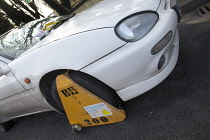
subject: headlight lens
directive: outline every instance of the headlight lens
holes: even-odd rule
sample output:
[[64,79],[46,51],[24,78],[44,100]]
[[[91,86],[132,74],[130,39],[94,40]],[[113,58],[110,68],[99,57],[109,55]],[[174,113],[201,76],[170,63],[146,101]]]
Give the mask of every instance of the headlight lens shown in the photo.
[[150,32],[150,31],[155,25],[158,19],[158,15],[154,12],[146,12],[144,13],[140,13],[132,15],[124,19],[116,25],[115,31],[118,37],[127,42],[133,42],[137,41],[141,39],[147,34]]

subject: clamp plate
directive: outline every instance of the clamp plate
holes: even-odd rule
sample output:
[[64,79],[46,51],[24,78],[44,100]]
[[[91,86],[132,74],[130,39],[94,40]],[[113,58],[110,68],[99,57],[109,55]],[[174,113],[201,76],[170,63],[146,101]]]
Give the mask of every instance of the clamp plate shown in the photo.
[[101,125],[114,123],[122,121],[126,118],[125,111],[121,109],[121,110],[114,107],[87,90],[82,87],[76,83],[69,77],[68,73],[65,73],[65,74],[57,76],[56,81],[57,90],[60,97],[69,121],[71,125],[77,125],[81,127],[85,127]]

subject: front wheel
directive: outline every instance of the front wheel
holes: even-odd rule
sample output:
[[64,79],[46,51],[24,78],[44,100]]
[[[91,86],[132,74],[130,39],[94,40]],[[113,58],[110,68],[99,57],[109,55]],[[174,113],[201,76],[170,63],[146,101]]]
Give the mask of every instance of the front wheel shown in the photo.
[[[70,78],[75,82],[87,90],[105,101],[115,107],[118,107],[120,103],[122,101],[117,94],[116,91],[99,80],[87,74],[81,72],[75,71],[70,71],[69,74]],[[51,90],[52,90],[53,97],[57,104],[63,109],[63,105],[62,104],[59,96],[57,91],[56,84],[56,80],[54,80],[52,84]]]

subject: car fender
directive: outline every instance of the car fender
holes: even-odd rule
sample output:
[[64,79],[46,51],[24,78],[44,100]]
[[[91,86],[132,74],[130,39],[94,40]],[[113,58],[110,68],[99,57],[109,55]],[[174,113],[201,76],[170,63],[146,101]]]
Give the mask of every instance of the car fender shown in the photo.
[[[11,70],[14,74],[23,87],[27,90],[34,88],[38,86],[41,78],[47,73],[56,70],[62,69],[66,69],[79,70],[88,65],[96,61],[102,57],[107,55],[123,46],[125,42],[121,40],[116,36],[114,32],[114,28],[105,28],[103,29],[95,30],[67,37],[50,43],[23,56],[16,59],[8,64]],[[31,82],[29,85],[23,81],[27,78],[29,78]]]

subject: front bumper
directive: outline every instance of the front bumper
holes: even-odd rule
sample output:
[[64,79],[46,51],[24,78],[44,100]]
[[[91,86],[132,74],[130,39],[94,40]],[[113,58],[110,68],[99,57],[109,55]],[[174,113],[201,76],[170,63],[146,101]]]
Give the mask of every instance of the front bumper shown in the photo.
[[[124,45],[124,46],[92,64],[85,68],[80,70],[95,77],[111,87],[116,90],[120,97],[125,101],[129,100],[147,91],[152,88],[158,84],[168,76],[173,69],[176,63],[178,56],[178,42],[177,19],[178,21],[176,12],[172,9],[165,9],[160,7],[162,9],[157,11],[159,15],[159,19],[157,23],[153,29],[142,39],[136,42],[132,43],[128,43]],[[151,49],[170,31],[172,31],[173,37],[169,43],[162,51],[155,55],[151,55]],[[162,55],[166,56],[166,62],[162,69],[158,70],[158,64]],[[174,40],[177,43],[174,46]],[[176,35],[177,39],[174,39]]]
[[167,65],[160,73],[153,77],[147,80],[143,81],[131,86],[121,90],[117,91],[117,94],[125,101],[129,100],[138,96],[146,92],[154,87],[160,83],[171,73],[175,66],[177,62],[179,53],[179,38],[178,29],[175,36],[175,39],[172,47],[173,51],[172,57]]

